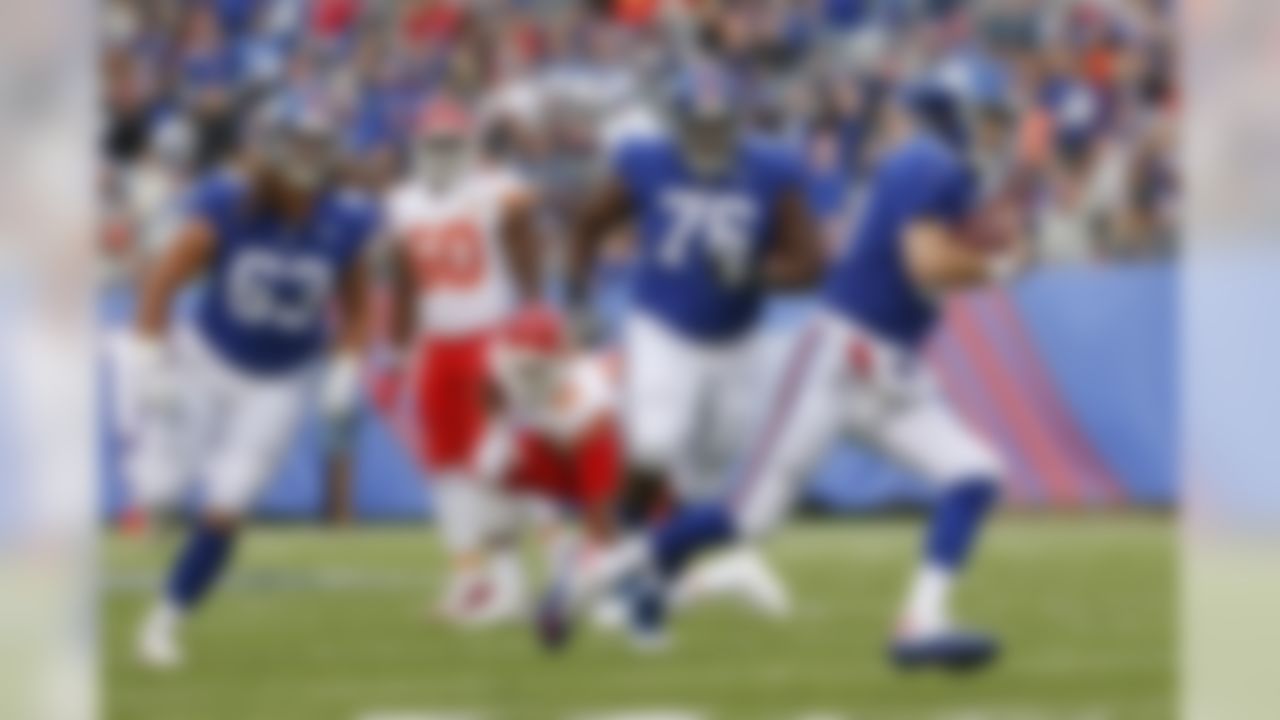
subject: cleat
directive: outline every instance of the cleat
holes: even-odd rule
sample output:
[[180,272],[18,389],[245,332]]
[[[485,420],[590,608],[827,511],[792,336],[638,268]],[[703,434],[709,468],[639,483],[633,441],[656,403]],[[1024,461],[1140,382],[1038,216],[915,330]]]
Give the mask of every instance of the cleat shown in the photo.
[[176,630],[172,622],[160,611],[152,614],[141,627],[137,639],[136,650],[137,658],[142,665],[157,670],[171,670],[182,666],[184,662],[183,652],[176,636]]
[[723,553],[695,567],[676,584],[671,595],[671,606],[678,609],[710,600],[722,598],[738,602],[765,618],[784,621],[793,613],[793,603],[785,585],[759,552],[753,549],[743,548]]
[[916,637],[900,637],[891,642],[887,652],[891,661],[902,670],[912,670],[933,667],[955,671],[970,671],[980,669],[990,664],[998,657],[1000,648],[998,641],[989,635],[970,631],[954,630],[946,630]]
[[489,577],[480,573],[465,573],[454,578],[436,606],[433,616],[438,621],[455,626],[473,628],[490,626],[518,617],[520,598],[507,592]]
[[[553,574],[549,587],[542,595],[535,614],[535,629],[542,646],[551,651],[560,650],[570,642],[573,633],[577,615],[625,585],[636,571],[628,565],[627,560],[633,558],[640,545],[626,544],[618,548],[616,552],[602,553],[589,548],[568,555]],[[629,615],[635,609],[627,608]]]
[[482,629],[524,620],[526,616],[523,597],[518,590],[503,585],[488,578],[481,577],[457,587],[455,592],[449,593],[436,609],[434,616],[438,621],[468,629]]
[[628,637],[633,648],[640,652],[648,654],[662,652],[669,648],[670,640],[666,630],[667,622],[667,586],[656,576],[637,576],[623,586],[629,603],[627,623]]
[[590,622],[594,628],[605,632],[620,633],[627,629],[630,611],[626,602],[621,598],[614,595],[606,595],[594,604],[590,612]]
[[535,629],[541,645],[548,651],[555,652],[565,649],[572,637],[574,619],[568,596],[562,583],[556,583],[549,588],[540,600],[535,617]]

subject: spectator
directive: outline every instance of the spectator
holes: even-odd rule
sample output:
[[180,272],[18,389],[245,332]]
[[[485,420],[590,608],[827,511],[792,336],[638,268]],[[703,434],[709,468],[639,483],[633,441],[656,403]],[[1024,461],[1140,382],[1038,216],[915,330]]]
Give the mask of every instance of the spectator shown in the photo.
[[982,4],[927,0],[605,0],[574,2],[539,0],[406,0],[374,3],[349,0],[192,0],[182,3],[111,0],[102,68],[108,213],[117,242],[123,233],[152,234],[167,198],[188,174],[224,162],[235,153],[242,119],[264,100],[280,94],[325,98],[341,110],[354,177],[377,188],[394,176],[415,106],[444,87],[475,97],[488,130],[486,147],[536,175],[549,218],[561,223],[598,167],[600,150],[621,137],[661,130],[652,95],[676,63],[713,54],[735,66],[752,97],[747,120],[754,128],[796,141],[811,161],[811,196],[824,215],[839,219],[871,155],[880,107],[898,93],[900,81],[940,55],[982,46],[1008,66],[1029,109],[1019,132],[1042,261],[1093,262],[1165,255],[1175,248],[1178,181],[1171,138],[1178,93],[1173,75],[1173,19],[1167,0],[1037,2],[1033,0],[991,0]]

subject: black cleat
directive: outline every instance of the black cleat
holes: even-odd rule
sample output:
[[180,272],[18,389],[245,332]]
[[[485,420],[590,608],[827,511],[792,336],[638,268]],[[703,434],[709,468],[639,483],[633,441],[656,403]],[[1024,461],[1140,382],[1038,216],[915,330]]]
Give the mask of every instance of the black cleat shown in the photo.
[[890,661],[902,670],[912,670],[933,667],[954,671],[972,671],[982,669],[997,660],[1001,647],[996,639],[988,635],[970,631],[950,630],[915,638],[899,638],[890,643],[888,653]]
[[572,638],[574,622],[566,593],[561,584],[554,584],[546,591],[539,602],[535,616],[535,630],[540,643],[547,651],[556,652],[563,650]]

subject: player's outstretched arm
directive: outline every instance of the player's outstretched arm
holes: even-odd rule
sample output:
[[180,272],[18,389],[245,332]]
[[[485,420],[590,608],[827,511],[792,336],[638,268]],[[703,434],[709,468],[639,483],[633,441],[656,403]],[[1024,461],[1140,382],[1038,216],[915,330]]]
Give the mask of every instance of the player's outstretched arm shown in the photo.
[[138,312],[131,330],[122,334],[117,359],[120,370],[120,398],[124,415],[132,418],[130,424],[139,423],[143,417],[165,413],[175,398],[176,384],[171,372],[165,339],[168,331],[173,300],[183,287],[206,268],[213,254],[215,240],[213,230],[203,220],[193,220],[182,228],[167,251],[145,272],[141,282]]
[[398,352],[407,351],[413,339],[415,328],[415,299],[418,289],[425,281],[414,276],[410,251],[405,243],[396,242],[391,245],[386,257],[389,287],[391,295],[389,328],[391,345]]
[[522,191],[509,199],[504,210],[502,226],[502,235],[514,281],[521,300],[525,302],[533,302],[541,298],[543,286],[542,260],[543,244],[539,226],[534,195]]
[[168,249],[144,275],[141,286],[139,309],[134,328],[141,337],[158,340],[167,333],[173,300],[185,285],[204,271],[213,256],[216,238],[212,229],[204,220],[193,220],[184,225]]
[[776,210],[776,241],[764,269],[766,282],[773,287],[783,289],[803,289],[812,286],[820,277],[824,263],[824,252],[820,227],[800,190],[792,190],[780,196]]
[[486,420],[484,433],[473,456],[471,469],[474,476],[490,487],[498,486],[514,461],[515,439],[513,431],[508,422],[508,404],[507,399],[496,377],[492,376],[488,380],[485,390]]
[[370,338],[369,325],[369,270],[367,261],[363,256],[344,268],[337,280],[335,298],[339,319],[333,350],[334,355],[326,369],[321,389],[320,406],[325,417],[336,425],[347,425],[354,412],[360,384],[360,359],[364,354]]
[[326,366],[320,388],[319,408],[325,424],[325,498],[326,514],[332,522],[346,522],[352,515],[351,489],[353,482],[355,423],[361,384],[361,360],[370,340],[369,293],[369,260],[362,256],[343,270],[337,280],[335,299],[339,322],[334,344],[333,355]]
[[585,306],[589,293],[591,277],[594,270],[600,246],[610,233],[623,223],[632,213],[630,193],[620,179],[614,178],[607,182],[593,195],[584,204],[573,226],[569,249],[568,278],[568,293],[570,304],[576,310]]
[[334,349],[336,353],[358,356],[364,352],[370,339],[369,284],[370,264],[367,257],[362,256],[358,261],[349,264],[339,276],[335,294],[340,320]]

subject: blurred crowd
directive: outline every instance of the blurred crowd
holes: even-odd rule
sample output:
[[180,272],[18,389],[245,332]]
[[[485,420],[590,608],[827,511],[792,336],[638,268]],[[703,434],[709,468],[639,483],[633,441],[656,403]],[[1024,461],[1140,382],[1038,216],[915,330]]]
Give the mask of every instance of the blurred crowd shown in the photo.
[[233,157],[243,125],[258,104],[284,96],[322,98],[340,119],[351,180],[376,190],[400,177],[404,146],[417,108],[436,92],[447,91],[473,99],[488,155],[519,167],[537,186],[548,223],[561,223],[600,166],[602,148],[655,122],[653,108],[662,80],[681,64],[712,55],[731,65],[751,91],[743,109],[753,128],[796,144],[808,158],[810,199],[826,221],[837,228],[875,148],[877,118],[906,78],[949,55],[979,52],[1004,64],[1014,79],[1022,116],[1015,128],[1021,159],[1034,181],[1029,194],[1035,257],[1041,263],[1092,263],[1167,256],[1177,244],[1179,182],[1176,155],[1178,97],[1173,0],[147,0],[108,0],[102,17],[103,195],[102,243],[113,277],[122,278],[166,241],[190,178]]

